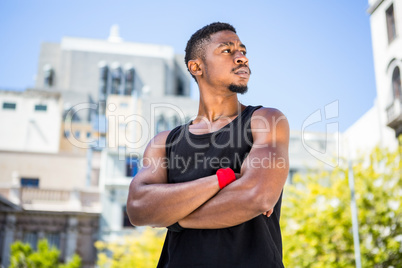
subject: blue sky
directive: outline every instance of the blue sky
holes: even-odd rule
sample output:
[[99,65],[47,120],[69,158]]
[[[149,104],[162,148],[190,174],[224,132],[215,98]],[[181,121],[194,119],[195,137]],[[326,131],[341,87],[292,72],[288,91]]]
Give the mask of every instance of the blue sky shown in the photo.
[[[373,104],[376,94],[371,42],[369,15],[366,11],[368,6],[368,0],[304,0],[275,1],[271,0],[241,1],[137,1],[119,0],[115,1],[91,0],[80,1],[74,0],[34,0],[30,1],[12,0],[0,2],[0,89],[9,89],[22,90],[28,87],[33,87],[41,42],[59,42],[63,36],[68,36],[104,39],[108,38],[110,26],[117,23],[120,27],[120,35],[126,41],[172,45],[177,53],[183,53],[187,41],[193,32],[210,22],[219,21],[229,22],[235,26],[241,39],[247,46],[250,65],[253,72],[249,85],[249,92],[239,98],[244,104],[261,105],[278,108],[288,117],[291,129],[300,130],[305,119],[315,111],[334,101],[339,101],[339,116],[330,122],[338,122],[340,131],[344,131],[369,109]],[[325,121],[311,126],[308,130],[325,131]]]

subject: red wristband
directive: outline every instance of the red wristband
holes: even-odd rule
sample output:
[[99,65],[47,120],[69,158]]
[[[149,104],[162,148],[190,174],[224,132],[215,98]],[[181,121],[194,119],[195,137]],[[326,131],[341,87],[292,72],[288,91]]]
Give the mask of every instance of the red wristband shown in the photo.
[[217,174],[220,189],[222,189],[232,182],[236,180],[236,177],[234,171],[230,168],[221,168],[216,172],[216,176]]

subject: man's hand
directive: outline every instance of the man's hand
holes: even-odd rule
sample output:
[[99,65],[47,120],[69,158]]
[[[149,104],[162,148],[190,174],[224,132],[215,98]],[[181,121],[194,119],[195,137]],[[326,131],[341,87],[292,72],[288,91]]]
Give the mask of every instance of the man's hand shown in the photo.
[[263,213],[263,215],[268,216],[266,217],[270,217],[272,214],[274,210],[273,207],[272,209]]
[[[270,209],[270,210],[263,213],[263,215],[268,216],[266,217],[270,217],[272,214],[274,210],[274,208]],[[235,173],[236,177],[236,180],[240,178],[241,174],[240,176],[240,173]]]

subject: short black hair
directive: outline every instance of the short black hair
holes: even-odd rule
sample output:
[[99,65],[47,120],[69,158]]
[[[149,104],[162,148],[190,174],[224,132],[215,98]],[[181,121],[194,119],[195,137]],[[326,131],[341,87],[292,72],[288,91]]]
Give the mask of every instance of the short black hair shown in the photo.
[[[205,26],[194,33],[188,41],[186,46],[185,53],[185,63],[188,70],[188,62],[197,58],[204,59],[204,56],[206,41],[210,41],[210,36],[215,33],[227,30],[236,33],[235,29],[231,24],[219,22],[215,22]],[[193,78],[197,81],[195,77],[190,73]]]

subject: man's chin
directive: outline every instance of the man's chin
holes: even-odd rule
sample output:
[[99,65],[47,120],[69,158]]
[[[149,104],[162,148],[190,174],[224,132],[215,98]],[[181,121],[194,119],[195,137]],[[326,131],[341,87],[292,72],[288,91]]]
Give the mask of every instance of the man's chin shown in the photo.
[[248,91],[248,87],[246,83],[246,85],[238,85],[233,84],[229,85],[229,90],[235,93],[244,94]]

